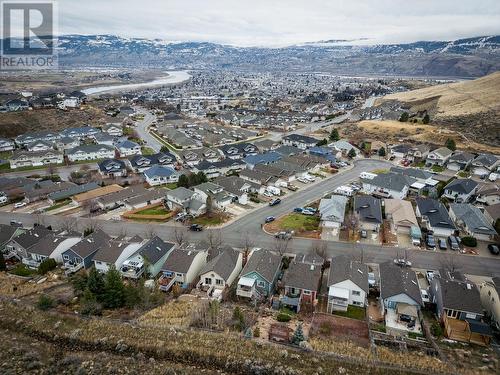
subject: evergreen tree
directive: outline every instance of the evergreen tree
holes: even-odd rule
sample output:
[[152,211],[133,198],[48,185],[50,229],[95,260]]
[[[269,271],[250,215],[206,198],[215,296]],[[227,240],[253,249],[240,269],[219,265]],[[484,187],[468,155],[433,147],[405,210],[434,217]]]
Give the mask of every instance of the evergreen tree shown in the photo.
[[57,264],[55,260],[51,258],[45,258],[40,264],[37,271],[40,275],[44,275],[48,272],[55,269],[57,266]]
[[6,265],[3,253],[1,251],[0,253],[0,271],[6,271]]
[[303,332],[302,323],[299,323],[296,330],[295,331],[292,338],[292,343],[299,346],[300,342],[305,341],[304,333]]
[[381,147],[378,152],[378,155],[382,157],[386,156],[386,151],[384,147]]
[[451,150],[454,151],[456,150],[456,144],[454,140],[450,138],[448,138],[445,143],[445,147],[446,147]]
[[104,280],[102,274],[101,274],[97,271],[95,267],[93,267],[90,271],[88,276],[86,285],[88,290],[100,300],[104,292]]
[[356,156],[356,152],[353,147],[352,149],[351,147],[350,151],[349,151],[347,156],[350,158],[354,158]]
[[179,178],[177,185],[179,187],[183,187],[188,188],[189,186],[189,182],[188,177],[184,174],[182,174]]
[[400,117],[399,120],[401,122],[407,122],[409,118],[409,114],[407,112],[403,112]]
[[198,184],[204,183],[208,181],[208,179],[204,172],[201,171],[197,173],[197,180]]
[[315,145],[319,146],[323,146],[328,144],[328,140],[325,138],[321,140]]
[[429,124],[430,120],[430,116],[426,113],[423,118],[422,122],[424,123],[422,124]]
[[125,287],[122,281],[121,277],[119,273],[113,265],[107,273],[104,282],[104,288],[103,301],[105,306],[109,308],[119,308],[124,306],[125,302]]
[[329,140],[332,141],[338,141],[340,138],[338,131],[335,127],[331,132],[329,136]]

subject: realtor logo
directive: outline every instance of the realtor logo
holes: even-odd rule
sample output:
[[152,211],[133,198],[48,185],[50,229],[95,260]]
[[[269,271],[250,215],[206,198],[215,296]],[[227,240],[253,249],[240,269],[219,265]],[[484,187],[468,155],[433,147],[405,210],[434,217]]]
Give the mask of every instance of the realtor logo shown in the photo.
[[57,67],[57,57],[55,53],[55,46],[56,6],[55,2],[49,0],[41,1],[17,1],[7,0],[0,3],[1,40],[0,57],[0,70],[22,70],[45,69],[53,69]]

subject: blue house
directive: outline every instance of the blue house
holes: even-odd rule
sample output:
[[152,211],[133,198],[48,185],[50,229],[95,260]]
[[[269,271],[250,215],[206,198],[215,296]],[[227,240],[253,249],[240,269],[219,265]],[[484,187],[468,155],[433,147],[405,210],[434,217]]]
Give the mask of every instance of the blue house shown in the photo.
[[267,298],[273,294],[277,279],[281,270],[281,256],[273,253],[267,250],[255,250],[242,271],[238,284],[236,294],[241,297],[248,298],[264,299]]
[[335,162],[336,158],[332,149],[327,147],[315,146],[316,147],[311,147],[308,151],[310,155],[318,156],[321,157],[325,158],[329,161],[331,162]]
[[279,160],[283,157],[282,155],[276,152],[272,151],[266,153],[254,155],[250,155],[244,158],[244,162],[247,164],[249,169],[253,169],[255,165],[262,164],[263,164],[267,165],[275,162]]
[[66,269],[66,273],[74,273],[82,268],[87,269],[93,265],[93,258],[99,249],[109,243],[111,237],[101,230],[97,230],[86,237],[67,250],[62,253],[63,264],[63,268]]

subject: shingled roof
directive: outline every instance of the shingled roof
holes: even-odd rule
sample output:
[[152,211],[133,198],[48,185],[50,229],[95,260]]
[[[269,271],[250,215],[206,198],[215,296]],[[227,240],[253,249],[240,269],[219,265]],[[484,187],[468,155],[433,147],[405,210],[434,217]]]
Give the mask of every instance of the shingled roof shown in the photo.
[[354,260],[350,257],[345,255],[340,255],[332,258],[328,279],[328,285],[330,286],[341,282],[347,280],[351,281],[367,293],[369,292],[368,275],[368,267],[362,263]]

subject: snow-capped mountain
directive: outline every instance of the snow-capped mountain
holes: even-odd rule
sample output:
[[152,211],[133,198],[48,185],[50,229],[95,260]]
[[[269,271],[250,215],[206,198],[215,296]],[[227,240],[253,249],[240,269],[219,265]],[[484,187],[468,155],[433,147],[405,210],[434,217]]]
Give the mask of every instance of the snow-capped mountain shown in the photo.
[[111,35],[67,35],[59,37],[57,45],[61,65],[66,66],[147,66],[161,68],[205,69],[216,68],[258,70],[328,71],[338,74],[386,74],[391,75],[467,77],[481,76],[500,69],[500,36],[487,36],[448,41],[423,41],[405,44],[363,45],[364,40],[328,40],[277,48],[253,47],[238,47],[206,42],[182,42],[153,39],[127,38]]

